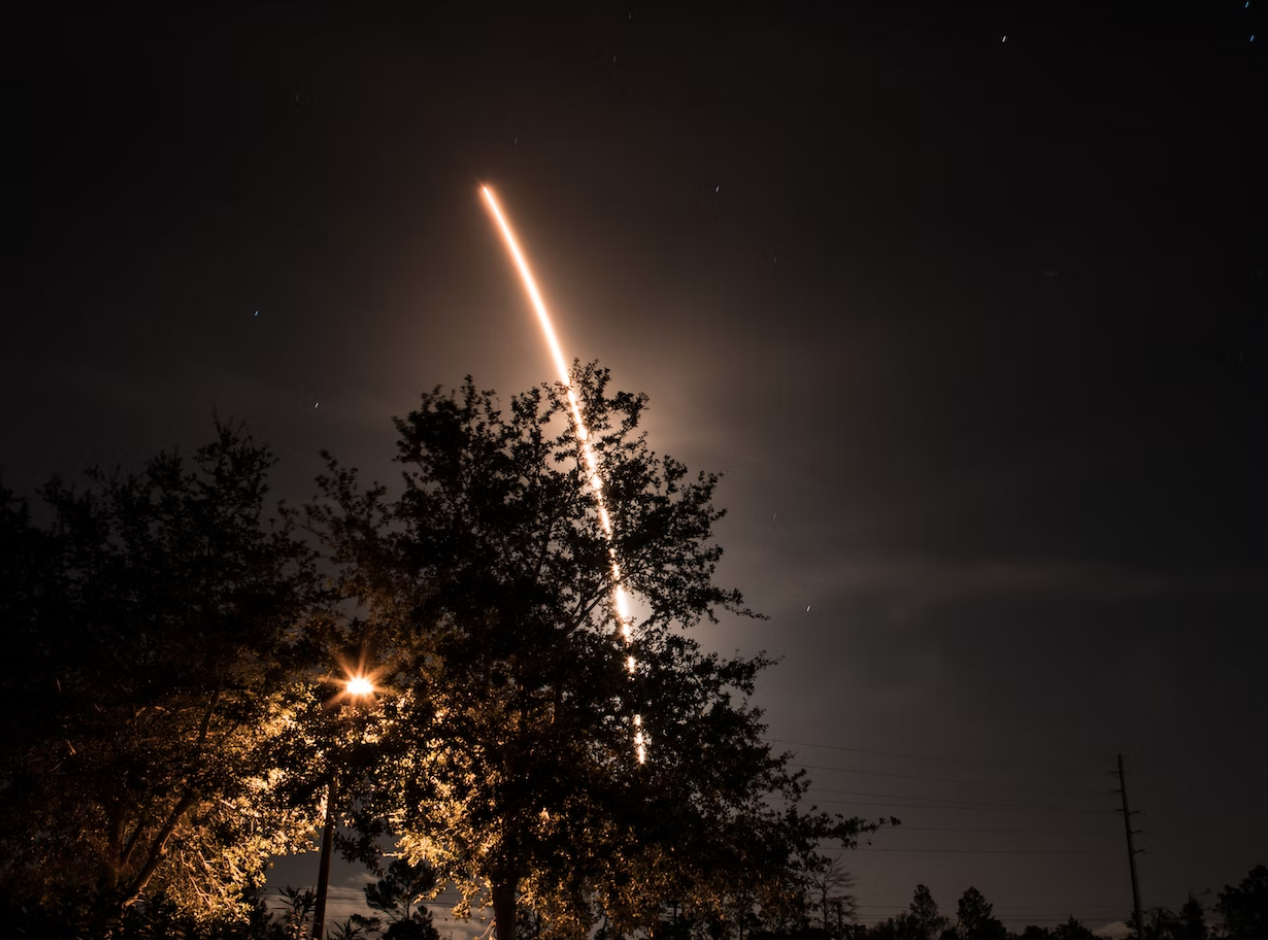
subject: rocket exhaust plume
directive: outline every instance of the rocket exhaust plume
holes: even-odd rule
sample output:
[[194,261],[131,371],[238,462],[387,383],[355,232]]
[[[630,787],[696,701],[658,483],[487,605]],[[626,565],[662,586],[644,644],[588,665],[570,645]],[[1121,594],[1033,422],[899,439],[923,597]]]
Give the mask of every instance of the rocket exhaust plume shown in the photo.
[[[622,636],[627,646],[632,640],[632,616],[629,611],[627,594],[623,587],[620,569],[615,557],[615,549],[612,545],[613,530],[606,502],[602,474],[581,411],[580,402],[572,385],[571,377],[548,312],[526,259],[490,188],[482,185],[481,194],[502,235],[508,251],[516,266],[547,343],[560,380],[566,390],[571,412],[573,425],[598,513],[601,530],[609,544],[609,555],[612,560],[611,573],[613,603]],[[641,715],[634,718],[636,752],[640,764],[646,761],[646,745],[651,741],[642,729]],[[629,672],[634,672],[638,663],[632,655],[627,660]]]

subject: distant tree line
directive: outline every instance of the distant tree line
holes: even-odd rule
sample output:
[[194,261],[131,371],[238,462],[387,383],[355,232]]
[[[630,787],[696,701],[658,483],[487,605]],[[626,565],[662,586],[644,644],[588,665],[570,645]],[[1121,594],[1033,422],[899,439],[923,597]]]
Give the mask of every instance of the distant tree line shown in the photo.
[[[1009,930],[993,914],[993,906],[972,886],[960,897],[954,918],[942,915],[927,886],[918,885],[907,912],[867,927],[857,923],[854,896],[838,891],[852,883],[844,868],[834,864],[832,878],[807,885],[798,917],[771,917],[755,909],[733,924],[696,915],[676,904],[663,904],[656,920],[639,934],[650,937],[710,940],[736,935],[755,940],[1093,940],[1097,934],[1073,917],[1054,927],[1027,926],[1019,931]],[[257,889],[247,889],[247,915],[232,922],[201,920],[166,900],[135,905],[125,916],[118,934],[120,940],[157,940],[174,936],[188,940],[298,940],[307,936],[313,917],[314,891],[286,887],[270,909]],[[1262,940],[1268,927],[1268,867],[1256,866],[1238,886],[1226,886],[1210,911],[1191,895],[1177,913],[1162,907],[1146,911],[1144,940]],[[430,912],[421,902],[437,884],[434,868],[396,858],[378,881],[364,887],[370,916],[356,915],[330,925],[327,935],[333,940],[363,940],[378,935],[390,940],[440,940]],[[542,916],[530,913],[523,928],[527,936],[535,940],[551,934]],[[612,940],[618,933],[606,922],[595,933],[596,940]],[[1131,937],[1138,936],[1130,916],[1125,920]]]
[[[306,506],[269,508],[267,477],[275,458],[239,426],[218,424],[212,441],[192,454],[160,453],[134,473],[92,471],[79,486],[51,479],[33,504],[0,487],[0,609],[9,663],[0,680],[0,932],[21,937],[273,936],[259,896],[270,856],[310,849],[327,820],[338,825],[338,849],[390,880],[383,847],[396,845],[404,864],[427,867],[430,897],[449,884],[462,892],[456,915],[491,906],[500,940],[659,931],[667,898],[674,901],[678,928],[747,934],[753,910],[773,924],[809,920],[815,886],[832,868],[825,847],[848,848],[881,823],[823,813],[805,804],[807,780],[763,740],[762,713],[748,702],[769,657],[721,656],[702,650],[689,629],[722,614],[752,616],[739,592],[716,585],[716,479],[649,449],[639,425],[646,397],[608,390],[608,372],[591,365],[575,369],[573,395],[557,385],[514,396],[507,411],[474,385],[423,394],[419,409],[396,421],[401,484],[395,493],[331,459]],[[405,937],[422,915],[414,897],[409,916],[327,927],[327,934],[368,929]],[[616,629],[613,571],[638,603],[629,644]],[[611,537],[597,526],[590,456],[603,474]],[[574,407],[582,409],[591,437],[581,451],[567,423]],[[304,934],[303,892],[296,892],[288,930]],[[375,693],[353,696],[344,680],[368,676]]]
[[[849,923],[843,929],[826,931],[835,940],[1091,940],[1098,935],[1071,915],[1067,921],[1054,927],[1027,926],[1019,931],[1008,930],[993,914],[993,907],[976,888],[968,887],[959,900],[954,918],[941,915],[927,887],[919,884],[906,913],[869,926]],[[1123,919],[1131,937],[1143,940],[1262,940],[1268,936],[1268,867],[1261,865],[1254,867],[1238,886],[1226,886],[1210,912],[1191,893],[1177,913],[1162,907],[1145,910],[1143,936],[1130,915]]]

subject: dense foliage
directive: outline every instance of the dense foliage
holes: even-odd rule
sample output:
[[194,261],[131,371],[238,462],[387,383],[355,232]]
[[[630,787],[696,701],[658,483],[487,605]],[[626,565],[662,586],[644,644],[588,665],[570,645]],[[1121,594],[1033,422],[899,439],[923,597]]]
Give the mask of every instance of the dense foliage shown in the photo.
[[[721,513],[710,504],[718,479],[651,452],[638,428],[646,398],[621,392],[608,396],[608,372],[590,366],[574,371],[574,385],[599,463],[614,529],[610,543],[600,529],[569,419],[569,391],[549,386],[513,397],[505,413],[470,381],[456,393],[431,392],[398,426],[404,491],[393,497],[381,486],[361,488],[356,474],[331,461],[324,502],[311,508],[314,523],[343,572],[343,589],[364,611],[357,628],[375,650],[394,717],[381,728],[383,766],[361,804],[363,829],[373,837],[386,819],[411,857],[426,860],[464,890],[460,914],[474,904],[492,904],[502,940],[512,940],[518,909],[540,916],[551,933],[581,937],[602,917],[618,932],[652,926],[669,898],[698,915],[725,921],[754,906],[800,917],[806,879],[827,862],[817,851],[825,839],[848,845],[869,824],[798,810],[806,785],[763,740],[761,714],[746,702],[769,658],[709,655],[684,631],[723,612],[750,617],[739,593],[712,582],[721,551],[710,536]],[[611,573],[615,563],[641,606],[629,646],[617,634]],[[640,765],[634,744],[638,733],[650,734],[652,759]]]
[[306,810],[274,799],[275,783],[285,772],[270,761],[271,742],[290,731],[293,703],[307,694],[295,677],[296,630],[317,598],[313,555],[295,535],[287,517],[267,521],[263,513],[270,454],[237,429],[219,425],[216,438],[189,461],[174,453],[160,454],[135,475],[93,473],[82,490],[54,480],[41,490],[44,525],[35,525],[26,506],[6,493],[3,502],[0,602],[13,667],[0,674],[0,714],[5,722],[0,767],[0,890],[25,904],[57,911],[67,930],[107,931],[145,894],[210,918],[225,912],[247,913],[242,890],[261,882],[269,855],[299,845],[309,825]]

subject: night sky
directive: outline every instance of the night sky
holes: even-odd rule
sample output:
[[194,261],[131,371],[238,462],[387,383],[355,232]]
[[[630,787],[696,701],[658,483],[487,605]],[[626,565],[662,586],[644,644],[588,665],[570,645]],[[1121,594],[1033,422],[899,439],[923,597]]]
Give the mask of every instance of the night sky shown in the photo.
[[7,32],[9,287],[0,364],[0,463],[6,484],[26,492],[51,472],[137,462],[159,448],[209,440],[213,415],[240,417],[281,456],[274,489],[294,501],[311,495],[321,447],[382,480],[392,476],[393,417],[411,410],[419,392],[466,376],[509,396],[555,374],[519,285],[477,194],[481,182],[495,187],[534,265],[569,357],[601,360],[619,387],[650,394],[649,443],[699,469],[723,471],[722,578],[771,618],[703,629],[707,647],[781,655],[760,694],[774,737],[808,767],[823,809],[904,820],[849,857],[865,923],[898,913],[923,882],[946,912],[974,884],[1011,928],[1077,917],[1096,928],[1127,915],[1132,902],[1112,768],[1121,749],[1138,818],[1143,904],[1175,907],[1268,861],[1268,676],[1268,315],[1264,39],[1263,1],[1175,4],[889,3],[832,5],[589,3],[372,13],[275,6],[251,15],[164,20],[18,15]]

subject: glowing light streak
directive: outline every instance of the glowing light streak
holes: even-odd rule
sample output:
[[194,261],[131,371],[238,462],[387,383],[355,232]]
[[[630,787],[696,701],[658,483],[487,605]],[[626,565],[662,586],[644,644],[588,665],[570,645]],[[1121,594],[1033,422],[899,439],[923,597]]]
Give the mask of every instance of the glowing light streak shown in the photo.
[[[590,441],[590,434],[585,424],[578,398],[549,314],[526,259],[490,188],[482,185],[481,193],[490,212],[497,224],[519,273],[546,340],[561,383],[565,387],[573,424],[599,518],[600,528],[609,544],[609,556],[612,560],[610,573],[613,590],[613,599],[621,634],[627,646],[632,642],[632,617],[612,541],[614,529],[606,503],[604,482],[598,458]],[[639,763],[646,761],[646,746],[650,740],[641,729],[641,715],[633,719],[636,728],[635,743]],[[638,667],[635,657],[627,656],[627,668],[632,675]]]
[[545,336],[562,383],[570,389],[568,396],[579,428],[578,436],[584,441],[587,436],[580,418],[576,396],[571,390],[570,376],[548,313],[530,269],[508,224],[505,219],[491,191],[487,186],[482,186],[481,192],[503,235],[505,241],[519,272]]
[[634,724],[636,729],[635,738],[635,743],[636,751],[639,763],[645,763],[646,759],[646,745],[650,743],[650,738],[643,733],[642,726],[641,715],[634,715]]

